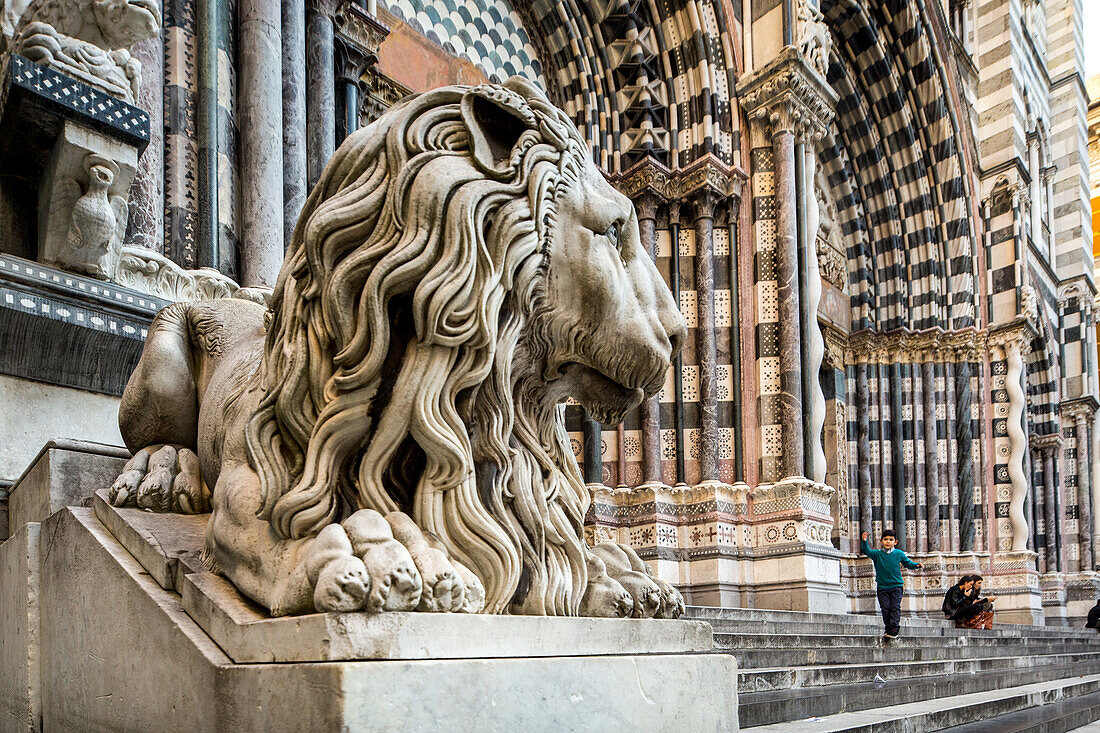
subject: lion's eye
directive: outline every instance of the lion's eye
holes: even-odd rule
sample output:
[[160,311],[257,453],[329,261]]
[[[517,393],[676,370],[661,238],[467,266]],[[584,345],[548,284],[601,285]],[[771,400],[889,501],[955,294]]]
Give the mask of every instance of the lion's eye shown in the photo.
[[613,222],[603,234],[616,249],[620,249],[620,226],[619,222]]

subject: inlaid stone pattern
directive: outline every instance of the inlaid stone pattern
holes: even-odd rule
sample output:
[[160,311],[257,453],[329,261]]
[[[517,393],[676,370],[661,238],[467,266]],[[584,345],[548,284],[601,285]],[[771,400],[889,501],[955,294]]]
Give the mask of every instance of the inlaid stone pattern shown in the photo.
[[10,61],[11,84],[54,104],[61,115],[114,132],[126,142],[144,148],[149,141],[149,118],[146,112],[134,106],[110,96],[76,80],[14,54]]
[[392,12],[448,51],[469,60],[486,74],[491,80],[501,82],[514,75],[521,75],[547,88],[537,54],[518,14],[506,0],[393,0],[387,4]]

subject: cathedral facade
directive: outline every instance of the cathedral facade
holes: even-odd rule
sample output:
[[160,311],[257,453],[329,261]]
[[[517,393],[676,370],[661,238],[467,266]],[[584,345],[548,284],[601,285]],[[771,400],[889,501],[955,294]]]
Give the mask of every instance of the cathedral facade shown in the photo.
[[[688,326],[688,338],[661,391],[618,425],[599,425],[576,404],[565,405],[567,429],[593,498],[586,526],[592,537],[628,543],[694,605],[874,612],[871,563],[858,555],[860,534],[896,530],[902,548],[926,566],[908,586],[905,610],[936,615],[944,590],[963,573],[982,572],[997,596],[1001,620],[1060,625],[1084,615],[1100,593],[1100,436],[1087,118],[1081,0],[392,0],[163,0],[160,32],[132,47],[143,73],[125,118],[93,110],[116,133],[132,123],[135,156],[125,207],[120,263],[106,278],[46,258],[42,244],[47,204],[34,198],[34,155],[0,144],[0,393],[13,420],[1,429],[0,478],[11,483],[46,439],[62,436],[119,444],[114,412],[155,310],[172,300],[239,295],[256,297],[273,284],[305,197],[340,142],[405,96],[440,86],[527,77],[573,118],[606,177],[634,202],[643,242],[672,289]],[[3,125],[19,125],[18,111],[51,79],[19,67],[11,50],[27,2],[5,0],[0,15],[6,40]]]

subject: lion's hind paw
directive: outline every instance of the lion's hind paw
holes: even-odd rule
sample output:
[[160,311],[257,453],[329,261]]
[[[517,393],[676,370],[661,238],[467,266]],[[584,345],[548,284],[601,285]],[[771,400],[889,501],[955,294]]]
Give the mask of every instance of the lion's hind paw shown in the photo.
[[128,461],[119,477],[109,489],[108,498],[114,506],[135,506],[157,512],[175,511],[191,514],[210,512],[210,496],[200,476],[198,456],[191,449],[170,445],[153,445],[140,450]]

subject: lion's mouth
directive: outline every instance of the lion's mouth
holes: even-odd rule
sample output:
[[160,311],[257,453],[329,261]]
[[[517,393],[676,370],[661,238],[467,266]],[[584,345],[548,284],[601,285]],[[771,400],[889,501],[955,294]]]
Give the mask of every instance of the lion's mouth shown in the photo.
[[594,419],[605,424],[616,424],[621,421],[627,412],[641,403],[645,396],[645,390],[641,387],[630,387],[619,382],[597,369],[578,362],[566,362],[556,369],[568,387],[568,393],[582,403]]

